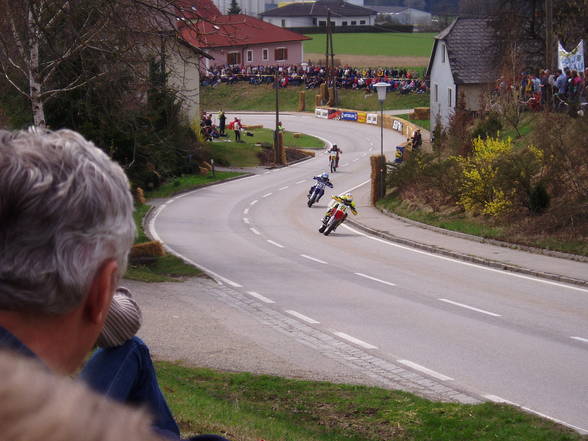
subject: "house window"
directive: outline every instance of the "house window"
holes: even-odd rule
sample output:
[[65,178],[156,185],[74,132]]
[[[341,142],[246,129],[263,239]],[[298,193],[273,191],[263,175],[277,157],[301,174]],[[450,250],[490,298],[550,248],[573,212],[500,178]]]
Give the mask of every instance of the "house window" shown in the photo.
[[251,50],[247,50],[246,55],[247,62],[252,62],[253,60],[253,51]]
[[326,21],[321,20],[320,22],[319,20],[319,26],[326,26]]
[[438,84],[434,84],[434,101],[437,102],[438,102]]
[[265,62],[266,61],[269,59],[269,53],[268,49],[265,49],[265,47],[262,51],[262,58]]
[[360,20],[360,25],[365,25],[366,23],[366,21],[364,20]]
[[348,24],[348,22],[347,21],[343,21],[342,24],[343,26],[347,26]]
[[313,18],[312,21],[312,23],[315,27],[317,24],[317,18]]
[[352,26],[357,24],[357,22],[352,20],[351,23]]
[[448,88],[448,105],[451,109],[452,105],[452,89],[450,88]]
[[236,65],[241,64],[241,56],[240,52],[229,52],[227,55],[227,64],[232,65]]
[[286,25],[286,21],[285,19],[281,19],[281,27],[285,27]]
[[275,61],[284,61],[288,59],[288,52],[287,48],[276,48],[274,52],[274,57]]
[[441,45],[442,57],[442,63],[445,63],[446,59],[446,49],[445,44],[443,44]]

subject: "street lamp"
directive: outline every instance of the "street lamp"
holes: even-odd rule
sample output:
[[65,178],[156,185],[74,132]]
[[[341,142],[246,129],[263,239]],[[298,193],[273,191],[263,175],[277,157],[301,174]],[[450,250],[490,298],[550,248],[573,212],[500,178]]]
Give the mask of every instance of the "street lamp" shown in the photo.
[[383,169],[385,162],[383,150],[383,125],[384,123],[383,118],[383,114],[384,102],[386,98],[388,83],[382,81],[375,84],[374,85],[377,91],[378,97],[381,107],[380,121],[381,133],[381,159],[380,180],[380,196],[383,196],[385,194],[384,185],[384,169]]

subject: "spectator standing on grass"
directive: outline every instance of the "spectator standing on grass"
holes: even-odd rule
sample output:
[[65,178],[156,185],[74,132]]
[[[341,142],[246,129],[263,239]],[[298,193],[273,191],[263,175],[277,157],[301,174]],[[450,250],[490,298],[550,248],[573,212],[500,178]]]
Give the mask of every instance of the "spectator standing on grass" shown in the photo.
[[566,94],[567,90],[567,77],[565,73],[560,69],[558,69],[557,72],[558,75],[555,83],[557,88],[557,92],[559,96],[563,99],[565,99]]
[[219,113],[218,119],[219,121],[219,132],[220,136],[225,136],[225,135],[226,116],[223,110],[221,109]]
[[235,116],[233,123],[232,122],[236,142],[241,142],[241,131],[242,125],[240,120],[236,117]]
[[[140,312],[127,291],[116,288],[126,270],[128,254],[136,233],[133,217],[133,203],[128,181],[122,169],[103,152],[76,132],[69,131],[32,130],[28,132],[0,132],[0,279],[0,347],[38,361],[54,373],[70,375],[78,371],[91,349],[97,344],[104,347],[89,362],[82,372],[84,380],[102,394],[125,403],[146,407],[155,416],[153,430],[172,439],[179,439],[179,431],[159,386],[147,346],[138,338],[133,336],[140,324]],[[77,418],[74,411],[69,417]],[[201,440],[218,438],[196,438]]]

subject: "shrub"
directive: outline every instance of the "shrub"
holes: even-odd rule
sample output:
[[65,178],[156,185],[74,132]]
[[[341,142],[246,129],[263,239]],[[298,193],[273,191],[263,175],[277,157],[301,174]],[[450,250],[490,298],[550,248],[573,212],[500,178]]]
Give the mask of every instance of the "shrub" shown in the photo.
[[544,184],[542,183],[537,183],[531,190],[529,196],[529,208],[532,213],[537,214],[541,214],[545,212],[549,208],[550,202],[550,197]]
[[480,138],[485,139],[489,137],[497,137],[498,133],[502,128],[502,124],[499,115],[496,113],[492,112],[487,114],[485,118],[477,123],[473,130],[471,135],[472,139]]

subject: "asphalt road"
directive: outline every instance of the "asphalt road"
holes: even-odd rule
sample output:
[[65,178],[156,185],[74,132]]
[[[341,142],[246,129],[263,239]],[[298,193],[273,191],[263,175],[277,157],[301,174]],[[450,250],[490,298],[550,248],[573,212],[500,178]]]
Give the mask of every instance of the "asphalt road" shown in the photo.
[[[361,186],[369,179],[369,155],[380,151],[380,131],[373,126],[317,119],[309,115],[281,115],[286,130],[305,132],[338,144],[343,150],[339,170],[332,178],[336,188],[311,209],[306,207],[306,195],[313,176],[327,169],[327,156],[319,154],[315,159],[176,197],[161,207],[152,219],[151,229],[170,249],[207,270],[222,283],[270,309],[345,343],[445,384],[475,393],[490,399],[510,401],[588,432],[588,290],[519,276],[493,269],[485,269],[375,239],[344,225],[327,238],[317,231],[326,208],[327,196]],[[272,128],[273,115],[241,115],[244,124],[260,123]],[[402,138],[392,131],[385,131],[385,151],[389,158]],[[263,330],[257,338],[254,331],[248,330],[250,339],[263,338]],[[296,360],[295,351],[289,355]]]

